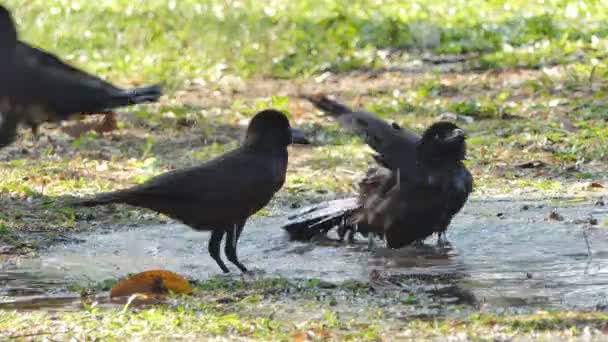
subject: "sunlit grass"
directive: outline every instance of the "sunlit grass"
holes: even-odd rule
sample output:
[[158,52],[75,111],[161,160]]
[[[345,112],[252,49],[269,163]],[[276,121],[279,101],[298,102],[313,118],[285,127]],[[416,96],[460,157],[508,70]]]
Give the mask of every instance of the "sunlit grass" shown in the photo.
[[310,75],[328,70],[336,71],[380,67],[403,61],[398,57],[386,58],[385,49],[403,49],[408,52],[403,57],[423,51],[439,53],[480,53],[482,57],[476,68],[537,67],[595,58],[603,61],[608,35],[608,4],[597,1],[464,1],[416,0],[412,1],[320,0],[293,1],[279,0],[261,2],[257,1],[129,0],[88,1],[46,0],[27,1],[9,0],[4,3],[14,10],[23,39],[56,52],[74,63],[123,83],[132,83],[160,81],[177,86],[187,82],[213,82],[223,75],[294,77]]

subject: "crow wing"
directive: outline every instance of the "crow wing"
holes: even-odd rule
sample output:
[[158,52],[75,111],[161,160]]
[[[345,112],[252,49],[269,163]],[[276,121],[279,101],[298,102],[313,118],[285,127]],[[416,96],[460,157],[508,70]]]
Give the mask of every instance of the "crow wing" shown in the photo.
[[401,177],[407,179],[415,179],[416,175],[416,145],[420,138],[415,132],[400,127],[396,124],[390,124],[373,113],[365,111],[354,111],[344,105],[325,96],[313,96],[308,98],[315,106],[322,110],[331,114],[344,126],[350,129],[361,138],[373,149],[378,153],[374,157],[379,164],[393,171],[399,170]]

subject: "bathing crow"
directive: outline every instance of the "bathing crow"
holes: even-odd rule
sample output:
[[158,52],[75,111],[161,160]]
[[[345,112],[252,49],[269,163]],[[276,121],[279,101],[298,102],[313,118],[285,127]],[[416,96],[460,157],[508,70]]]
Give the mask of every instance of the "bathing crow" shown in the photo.
[[19,114],[20,121],[29,125],[35,133],[39,125],[44,121],[55,122],[66,120],[76,114],[106,114],[108,120],[113,120],[113,108],[156,101],[162,96],[161,86],[157,85],[142,88],[128,89],[119,88],[95,76],[67,64],[54,55],[19,40],[14,22],[9,11],[0,5],[0,80],[0,100],[7,100],[11,111]]
[[208,247],[211,255],[224,272],[230,272],[220,257],[219,249],[222,238],[226,234],[225,253],[227,258],[243,272],[248,270],[238,261],[236,248],[238,240],[247,219],[267,204],[284,183],[288,160],[287,146],[292,143],[306,144],[308,142],[300,131],[291,128],[288,120],[284,114],[275,110],[266,110],[257,114],[250,122],[244,142],[239,148],[198,166],[166,173],[156,177],[141,185],[118,191],[100,194],[91,199],[80,201],[76,205],[93,206],[114,203],[124,203],[153,210],[178,220],[198,231],[208,230],[212,231]]
[[337,118],[337,120],[354,131],[375,150],[374,160],[380,165],[369,170],[366,176],[360,184],[359,198],[356,202],[351,199],[339,200],[307,211],[302,215],[294,217],[284,228],[295,238],[308,238],[317,233],[324,233],[336,226],[342,239],[348,230],[352,235],[355,230],[365,235],[371,233],[385,238],[389,247],[400,248],[413,242],[423,240],[434,233],[438,233],[438,243],[443,242],[443,236],[452,219],[461,209],[472,191],[473,179],[463,163],[466,151],[465,133],[451,122],[437,122],[428,127],[421,137],[414,133],[395,124],[389,124],[372,113],[363,111],[355,111],[322,95],[308,98],[315,106]]

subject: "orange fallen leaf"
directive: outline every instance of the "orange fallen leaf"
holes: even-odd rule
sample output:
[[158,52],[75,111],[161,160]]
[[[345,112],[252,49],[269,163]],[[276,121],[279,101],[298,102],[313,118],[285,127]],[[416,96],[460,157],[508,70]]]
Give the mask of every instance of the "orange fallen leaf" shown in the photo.
[[291,342],[305,342],[317,340],[321,339],[324,340],[330,339],[332,336],[331,332],[325,329],[315,329],[304,332],[299,332],[295,333],[291,336],[292,338]]
[[316,336],[324,338],[330,338],[332,335],[330,331],[325,329],[313,329],[312,331]]
[[170,291],[179,294],[192,294],[192,288],[187,280],[173,272],[161,270],[150,270],[132,276],[120,282],[111,289],[110,298],[121,297],[126,297],[136,293],[140,293],[148,296],[155,297],[158,295],[166,295]]
[[101,122],[93,129],[100,134],[106,133],[107,132],[111,132],[119,128],[117,123],[116,116],[117,115],[113,112],[109,112],[111,113],[106,114]]
[[604,187],[601,183],[593,182],[590,185],[591,188],[604,188]]
[[305,342],[310,341],[308,335],[304,332],[293,333],[291,341],[294,342]]

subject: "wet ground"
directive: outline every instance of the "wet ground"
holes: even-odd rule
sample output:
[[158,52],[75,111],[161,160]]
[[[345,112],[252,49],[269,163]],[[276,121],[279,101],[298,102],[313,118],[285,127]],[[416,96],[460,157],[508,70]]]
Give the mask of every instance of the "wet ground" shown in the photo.
[[[539,308],[595,310],[608,307],[608,207],[597,205],[596,200],[574,201],[471,201],[455,219],[448,233],[449,247],[436,247],[430,238],[427,246],[412,247],[394,251],[385,249],[379,241],[370,253],[367,241],[363,240],[353,246],[324,241],[311,243],[291,242],[280,228],[284,216],[270,218],[260,217],[250,220],[238,245],[241,261],[254,270],[255,277],[284,277],[290,279],[317,278],[329,282],[355,281],[370,282],[373,287],[401,290],[450,303],[459,303],[498,310],[524,311]],[[57,244],[40,253],[40,257],[3,263],[0,272],[0,292],[5,304],[16,301],[37,306],[63,305],[78,295],[67,290],[75,285],[92,285],[107,279],[115,279],[129,274],[157,268],[167,269],[197,280],[203,280],[220,275],[221,271],[207,253],[208,233],[199,233],[177,223],[133,228],[120,227],[76,236],[73,242]]]

